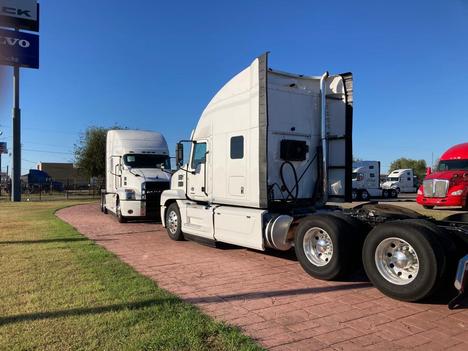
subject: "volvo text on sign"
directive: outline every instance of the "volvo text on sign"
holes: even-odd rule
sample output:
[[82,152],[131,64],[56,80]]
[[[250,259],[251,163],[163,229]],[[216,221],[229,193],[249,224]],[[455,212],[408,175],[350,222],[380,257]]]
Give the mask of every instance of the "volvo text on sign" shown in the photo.
[[39,68],[39,35],[27,33],[17,31],[0,29],[0,64],[32,68]]
[[0,26],[13,27],[17,29],[22,29],[39,32],[39,5],[36,0],[0,0]]

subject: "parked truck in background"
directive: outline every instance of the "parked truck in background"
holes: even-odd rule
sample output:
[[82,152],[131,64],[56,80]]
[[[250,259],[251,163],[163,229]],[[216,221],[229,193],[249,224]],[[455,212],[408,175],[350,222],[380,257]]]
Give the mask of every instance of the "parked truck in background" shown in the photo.
[[434,173],[428,167],[428,173],[425,178],[417,193],[417,203],[424,206],[427,209],[432,209],[436,206],[456,206],[468,210],[468,143],[463,143],[454,146],[447,150],[441,157]]
[[120,222],[124,222],[128,219],[143,218],[159,218],[159,204],[162,191],[169,188],[170,173],[166,170],[170,170],[170,158],[166,141],[162,134],[150,131],[130,130],[111,130],[107,132],[106,149],[106,189],[101,195],[101,210],[106,213],[110,211],[115,214]]
[[395,198],[399,195],[396,189],[389,189],[380,187],[380,161],[358,161],[353,163],[352,186],[352,197],[353,201],[367,201],[371,198]]
[[[267,249],[286,250],[293,248],[303,269],[313,277],[329,280],[339,278],[351,272],[361,261],[371,282],[385,294],[401,300],[416,301],[429,296],[455,278],[455,272],[460,262],[456,283],[463,292],[468,271],[468,227],[460,218],[437,221],[401,207],[366,203],[347,210],[327,205],[327,201],[352,201],[352,139],[353,87],[351,73],[332,75],[310,76],[291,74],[269,68],[266,54],[254,60],[251,65],[231,79],[213,98],[203,112],[189,141],[191,148],[189,160],[173,174],[170,189],[161,194],[161,218],[170,238],[174,240],[190,239],[213,245],[223,242],[262,251]],[[181,141],[176,148],[177,165],[181,163],[183,148]]]
[[46,172],[40,170],[34,169],[30,169],[28,173],[22,176],[21,175],[21,180],[22,188],[23,192],[34,193],[44,192],[57,191],[61,192],[64,191],[63,183],[56,181]]
[[417,186],[418,182],[417,178],[414,174],[413,169],[396,169],[391,172],[388,176],[386,181],[382,184],[382,188],[387,189],[395,189],[398,193],[402,192],[403,193],[413,193],[417,191]]

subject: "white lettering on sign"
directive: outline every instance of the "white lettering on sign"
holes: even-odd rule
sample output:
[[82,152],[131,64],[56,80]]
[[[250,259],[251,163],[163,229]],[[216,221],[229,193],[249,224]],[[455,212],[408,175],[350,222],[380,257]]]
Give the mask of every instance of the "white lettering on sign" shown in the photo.
[[21,47],[22,48],[27,48],[30,46],[30,42],[24,39],[13,38],[9,37],[1,37],[0,35],[0,45],[6,45],[13,46],[17,45]]

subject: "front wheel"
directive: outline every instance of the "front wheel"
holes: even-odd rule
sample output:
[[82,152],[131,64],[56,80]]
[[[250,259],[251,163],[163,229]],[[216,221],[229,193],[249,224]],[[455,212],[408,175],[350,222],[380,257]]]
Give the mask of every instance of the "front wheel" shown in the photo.
[[378,225],[369,233],[364,243],[362,254],[363,265],[369,279],[382,293],[393,298],[405,301],[418,301],[433,294],[438,286],[438,282],[443,276],[447,258],[433,231],[427,227],[413,223],[402,221],[395,221]]
[[168,235],[171,239],[176,241],[180,241],[185,240],[181,228],[181,218],[179,209],[177,203],[172,203],[168,208],[166,212],[165,221],[166,228]]
[[127,222],[127,218],[123,216],[121,209],[120,201],[117,201],[116,208],[116,212],[117,218],[119,223],[125,223]]
[[351,237],[347,223],[340,218],[326,215],[313,215],[305,218],[300,222],[297,228],[295,238],[295,249],[296,255],[303,269],[310,275],[316,278],[327,280],[332,280],[344,275],[354,266],[352,260],[352,252]]
[[389,192],[390,198],[397,198],[398,196],[398,191],[397,193],[396,189],[389,189]]
[[370,196],[367,190],[363,190],[361,194],[361,199],[364,201],[368,201],[370,197]]

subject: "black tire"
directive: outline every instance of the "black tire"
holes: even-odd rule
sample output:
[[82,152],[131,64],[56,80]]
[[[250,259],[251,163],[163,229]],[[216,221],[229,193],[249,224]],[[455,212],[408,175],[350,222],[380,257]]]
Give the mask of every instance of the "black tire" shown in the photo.
[[395,189],[398,195],[400,192],[400,188],[399,187]]
[[[364,241],[367,235],[371,229],[370,225],[362,221],[345,214],[342,212],[331,212],[330,215],[337,217],[341,219],[347,223],[348,227],[347,234],[350,238],[350,243],[352,252],[361,253]],[[360,253],[355,255],[351,255],[350,259],[353,265],[350,271],[362,267],[362,262]]]
[[429,209],[430,210],[434,208],[434,206],[430,205],[423,205],[424,210],[425,209]]
[[126,217],[123,216],[121,211],[120,202],[117,198],[116,209],[116,215],[119,223],[126,223],[127,221]]
[[369,201],[370,197],[370,195],[367,190],[362,190],[360,196],[363,202],[364,201]]
[[428,229],[435,235],[439,245],[443,248],[445,259],[445,264],[441,269],[441,275],[438,280],[438,283],[434,289],[434,293],[437,293],[443,289],[447,292],[454,289],[453,284],[453,280],[456,274],[459,259],[465,254],[460,251],[447,230],[425,219],[409,219],[404,221],[407,223],[413,223]]
[[103,193],[101,196],[101,212],[105,214],[109,213],[108,212],[107,208],[105,204],[105,196]]
[[[342,219],[335,216],[322,214],[324,215],[314,215],[303,218],[298,225],[294,241],[296,255],[303,269],[310,275],[316,278],[327,280],[333,280],[342,277],[348,273],[354,266],[352,258],[352,250],[351,245],[352,241],[350,231],[350,227],[347,222]],[[317,235],[327,235],[331,242],[333,248],[331,256],[320,253],[314,255],[317,251],[305,248],[304,243],[316,240],[318,236],[311,238],[316,233],[308,231],[314,227]],[[308,256],[314,258],[309,260]],[[313,260],[320,263],[314,263]],[[304,240],[306,237],[310,239]]]
[[359,195],[357,190],[355,189],[353,189],[352,192],[352,201],[357,201],[359,197],[358,195]]
[[[165,218],[165,222],[166,228],[168,235],[171,239],[176,241],[180,241],[185,240],[181,228],[181,218],[179,209],[177,203],[173,202],[175,203],[170,204],[166,211]],[[175,227],[170,227],[170,222],[174,223],[175,218]]]
[[398,194],[396,190],[394,189],[389,189],[390,198],[397,198],[398,196]]
[[387,189],[383,189],[385,190],[382,190],[382,198],[387,199],[389,198],[389,191]]
[[[362,253],[362,257],[364,268],[370,280],[382,293],[393,298],[405,301],[418,301],[427,297],[433,294],[437,288],[443,276],[446,265],[446,255],[435,234],[430,228],[424,225],[403,220],[383,223],[375,227],[369,234],[365,240]],[[376,259],[376,253],[378,246],[386,240],[395,237],[404,241],[410,245],[416,253],[418,259],[419,269],[416,276],[412,277],[409,274],[408,278],[413,278],[409,282],[400,285],[392,282],[385,278],[380,272],[377,266]],[[393,270],[395,266],[389,264],[389,269]]]

